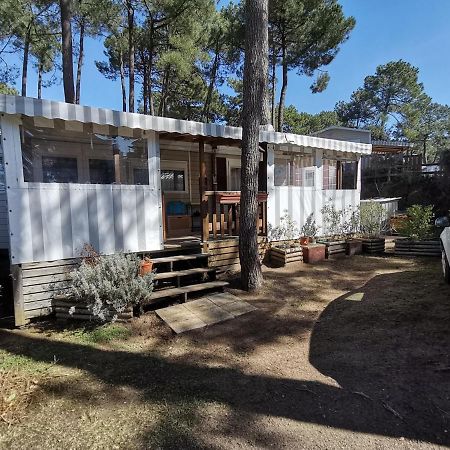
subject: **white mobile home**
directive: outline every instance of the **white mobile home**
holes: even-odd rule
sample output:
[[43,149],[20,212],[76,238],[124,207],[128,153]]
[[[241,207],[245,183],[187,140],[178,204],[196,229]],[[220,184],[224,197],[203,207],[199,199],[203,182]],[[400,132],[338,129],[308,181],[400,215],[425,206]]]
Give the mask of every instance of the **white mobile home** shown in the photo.
[[[8,250],[15,281],[15,312],[17,325],[49,311],[49,284],[52,270],[43,271],[45,288],[19,282],[24,269],[40,267],[56,267],[79,256],[84,244],[88,243],[101,253],[110,254],[118,251],[143,252],[162,251],[166,246],[189,242],[196,243],[207,251],[213,241],[239,235],[240,165],[241,128],[171,119],[15,96],[0,95],[1,150],[3,158],[3,188],[0,192],[0,246]],[[371,152],[371,144],[358,143],[267,131],[260,131],[260,217],[258,228],[261,235],[266,235],[269,225],[276,226],[286,209],[300,227],[312,212],[321,224],[320,209],[329,200],[341,208],[360,203],[360,156]]]

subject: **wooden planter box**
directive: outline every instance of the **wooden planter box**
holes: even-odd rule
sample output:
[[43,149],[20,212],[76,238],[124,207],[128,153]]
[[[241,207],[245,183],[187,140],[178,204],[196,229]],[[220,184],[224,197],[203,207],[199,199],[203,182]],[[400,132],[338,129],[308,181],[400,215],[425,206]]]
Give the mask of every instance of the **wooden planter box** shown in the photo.
[[416,241],[408,239],[395,239],[395,247],[394,251],[396,255],[413,256],[422,256],[441,257],[441,248],[439,240],[430,240]]
[[385,238],[363,238],[362,241],[362,247],[363,253],[370,254],[383,254],[385,251]]
[[[87,305],[61,296],[57,296],[52,301],[52,308],[55,313],[57,320],[70,320],[93,321],[98,321],[99,319],[93,315]],[[128,309],[118,314],[112,307],[109,311],[109,315],[106,317],[106,321],[111,321],[116,314],[117,316],[116,322],[126,322],[132,319],[133,315],[133,310],[131,306]],[[74,307],[73,314],[69,314],[69,310]]]
[[306,246],[302,246],[303,252],[303,261],[306,263],[314,263],[319,262],[325,260],[326,256],[326,246],[322,244],[310,244]]
[[346,252],[347,246],[346,241],[342,240],[335,241],[327,240],[318,240],[317,242],[321,244],[325,245],[326,249],[325,250],[325,255],[327,259],[331,256],[341,254],[345,254]]
[[351,239],[346,242],[346,255],[351,256],[358,255],[356,254],[361,254],[363,250],[363,244],[362,240],[358,239]]
[[303,260],[303,252],[302,247],[298,246],[299,247],[291,247],[285,248],[273,246],[270,250],[270,256],[271,262],[281,266],[285,265],[292,262],[298,262]]

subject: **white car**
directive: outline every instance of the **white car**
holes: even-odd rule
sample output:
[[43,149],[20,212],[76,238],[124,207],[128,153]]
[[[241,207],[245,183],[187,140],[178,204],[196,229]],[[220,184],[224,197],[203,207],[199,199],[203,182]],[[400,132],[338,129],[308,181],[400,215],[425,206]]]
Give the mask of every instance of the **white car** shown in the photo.
[[442,253],[442,263],[444,278],[447,283],[450,283],[450,267],[449,263],[450,259],[450,220],[446,217],[441,217],[436,220],[436,226],[441,227],[445,227],[440,236],[441,245]]

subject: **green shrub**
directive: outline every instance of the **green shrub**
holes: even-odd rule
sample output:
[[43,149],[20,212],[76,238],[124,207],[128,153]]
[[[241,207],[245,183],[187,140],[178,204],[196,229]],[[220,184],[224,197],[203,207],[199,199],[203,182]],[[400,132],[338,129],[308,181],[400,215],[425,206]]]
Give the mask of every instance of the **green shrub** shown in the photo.
[[350,206],[344,210],[344,216],[343,231],[345,235],[355,235],[359,233],[361,228],[360,217],[360,209],[361,208],[357,207]]
[[301,236],[307,237],[314,238],[316,237],[319,230],[319,228],[316,224],[316,222],[314,218],[314,213],[311,213],[307,218],[304,225],[302,226],[301,231]]
[[269,223],[268,232],[270,241],[285,241],[284,245],[288,246],[289,241],[293,241],[299,237],[299,231],[297,227],[297,223],[292,219],[287,210],[284,210],[284,215],[280,219],[280,223],[277,227],[272,227]]
[[365,203],[361,204],[360,209],[359,215],[361,231],[365,236],[370,237],[376,237],[380,235],[383,231],[383,225],[386,218],[386,214],[381,204],[377,202],[372,201]]
[[400,233],[414,240],[421,240],[429,238],[432,236],[433,227],[432,223],[433,213],[433,205],[426,206],[418,205],[413,205],[406,210],[408,218],[403,224],[399,230]]
[[327,203],[321,208],[324,236],[331,236],[335,237],[343,234],[343,211],[338,209],[331,203]]
[[72,272],[72,279],[67,294],[75,300],[87,304],[94,315],[104,321],[109,318],[111,308],[115,314],[122,312],[128,307],[149,299],[153,288],[153,272],[140,277],[139,273],[141,260],[137,255],[119,253],[111,255],[104,255],[85,258],[77,269]]

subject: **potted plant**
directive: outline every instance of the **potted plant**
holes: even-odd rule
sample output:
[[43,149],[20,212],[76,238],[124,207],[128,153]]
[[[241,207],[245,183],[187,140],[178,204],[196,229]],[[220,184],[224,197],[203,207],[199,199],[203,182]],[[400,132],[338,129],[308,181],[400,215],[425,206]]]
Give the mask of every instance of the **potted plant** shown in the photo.
[[302,247],[297,241],[299,234],[296,223],[289,215],[287,211],[284,211],[284,215],[280,220],[280,224],[276,227],[269,227],[269,238],[271,242],[270,253],[270,258],[273,263],[284,266],[288,263],[299,261],[302,261]]
[[307,245],[311,243],[316,243],[316,238],[319,228],[316,224],[316,222],[314,219],[314,213],[311,213],[307,218],[305,223],[302,227],[301,230],[300,245]]
[[362,247],[363,253],[376,254],[384,253],[385,249],[385,239],[382,235],[386,214],[381,204],[373,201],[361,204],[359,213],[360,217],[360,224],[362,236]]
[[57,319],[93,320],[104,321],[127,320],[133,316],[133,308],[146,301],[152,296],[154,274],[151,272],[141,275],[141,259],[133,254],[116,253],[111,255],[90,255],[82,259],[80,266],[71,272],[71,280],[63,289],[59,295],[54,297],[52,301],[52,306],[56,314]]
[[345,239],[346,245],[346,255],[351,256],[362,253],[362,241],[359,237],[360,227],[360,214],[359,207],[350,207],[346,211],[346,219],[344,222],[344,229],[346,237]]
[[141,262],[140,265],[140,270],[139,272],[140,276],[144,276],[147,274],[152,272],[153,268],[153,264],[152,260],[148,257],[144,257]]
[[346,250],[346,244],[344,236],[344,210],[338,210],[331,202],[324,205],[321,210],[323,225],[324,237],[320,238],[318,242],[325,245],[326,249],[326,258],[328,258],[332,255],[341,254],[345,254]]
[[400,238],[395,240],[395,254],[414,256],[441,256],[440,242],[435,235],[435,230],[432,224],[433,212],[433,206],[413,205],[406,210],[407,218],[399,228],[400,233],[407,238]]

